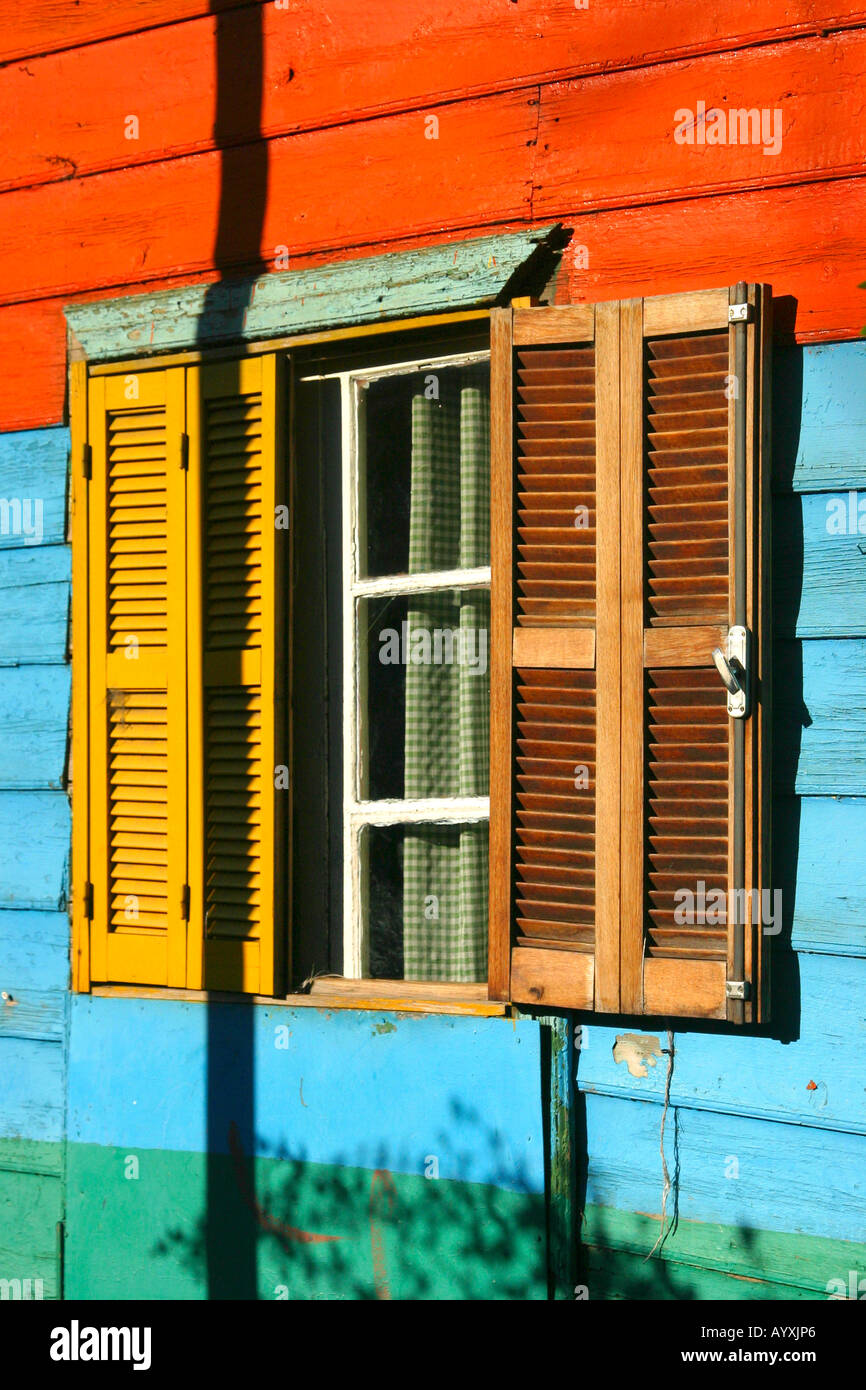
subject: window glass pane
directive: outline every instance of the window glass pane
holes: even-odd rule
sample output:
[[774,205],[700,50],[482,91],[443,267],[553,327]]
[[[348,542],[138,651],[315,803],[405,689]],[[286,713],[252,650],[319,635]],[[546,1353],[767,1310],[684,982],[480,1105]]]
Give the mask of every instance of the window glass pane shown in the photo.
[[375,380],[365,387],[366,538],[362,537],[362,576],[369,577],[489,565],[489,364],[485,362],[466,367],[437,368]]
[[484,982],[487,973],[488,828],[487,823],[455,826],[429,825],[371,827],[364,831],[368,876],[367,929],[370,951],[370,973],[373,978],[463,982]]
[[437,593],[364,600],[358,605],[362,637],[366,637],[368,763],[360,794],[367,799],[487,796],[489,766],[489,643],[490,597],[488,590],[448,590]]

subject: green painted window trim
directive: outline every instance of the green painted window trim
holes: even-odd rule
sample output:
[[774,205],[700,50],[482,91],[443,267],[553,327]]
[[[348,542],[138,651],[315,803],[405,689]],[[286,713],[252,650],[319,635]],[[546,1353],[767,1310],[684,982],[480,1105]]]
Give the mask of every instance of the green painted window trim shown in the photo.
[[436,313],[488,307],[519,294],[535,266],[556,253],[563,240],[558,223],[535,229],[463,240],[298,270],[264,274],[256,278],[186,286],[171,290],[68,305],[64,308],[75,354],[93,362],[106,362],[137,355],[184,351]]

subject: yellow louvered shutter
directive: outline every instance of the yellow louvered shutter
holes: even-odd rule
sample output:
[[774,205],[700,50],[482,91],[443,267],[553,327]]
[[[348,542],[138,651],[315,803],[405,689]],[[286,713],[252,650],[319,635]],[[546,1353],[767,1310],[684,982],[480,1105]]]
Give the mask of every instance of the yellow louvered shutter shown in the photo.
[[282,581],[280,553],[287,532],[275,526],[275,507],[282,505],[284,415],[287,409],[281,360],[270,355],[188,370],[187,388],[189,431],[190,717],[190,944],[188,970],[191,986],[271,994],[282,974],[281,945],[288,935],[283,913],[284,810],[289,796],[282,767],[284,702],[281,694],[285,632],[281,612]]
[[92,473],[89,515],[89,627],[90,867],[92,902],[90,978],[94,981],[183,986],[186,982],[186,737],[185,488],[183,466],[184,402],[183,372],[179,369],[93,378],[89,390],[89,433]]

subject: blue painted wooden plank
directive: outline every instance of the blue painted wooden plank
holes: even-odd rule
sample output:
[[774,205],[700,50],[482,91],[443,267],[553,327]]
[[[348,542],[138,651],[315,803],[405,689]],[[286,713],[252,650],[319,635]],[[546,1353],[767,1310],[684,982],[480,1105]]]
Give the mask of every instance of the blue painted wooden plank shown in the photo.
[[14,994],[23,989],[66,991],[69,985],[70,924],[68,915],[62,912],[0,910],[0,990]]
[[774,647],[774,785],[777,791],[793,791],[803,795],[866,795],[866,641],[860,639],[840,640],[780,640]]
[[[544,1192],[539,1027],[535,1022],[282,1008],[71,996],[69,1071],[69,1139],[74,1142],[163,1148],[204,1153],[208,1146],[208,1110],[211,1148],[225,1153],[230,1122],[239,1123],[246,1152],[423,1175],[426,1156],[436,1155],[440,1178],[487,1183],[513,1191]],[[208,1104],[207,1068],[216,1076]]]
[[264,275],[253,281],[195,286],[66,307],[68,323],[90,359],[120,358],[131,353],[187,349],[229,339],[246,341],[395,318],[492,305],[507,289],[518,292],[511,282],[556,228],[549,227],[472,239],[304,269]]
[[0,434],[0,547],[28,547],[65,541],[65,531],[69,430],[65,427],[46,428]]
[[866,342],[848,342],[836,344],[778,349],[774,352],[772,401],[774,486],[782,490],[811,491],[866,486]]
[[64,1136],[64,1048],[60,1042],[5,1037],[0,1040],[0,1076],[2,1080],[2,1103],[0,1107],[0,1139],[59,1142]]
[[[739,1115],[681,1109],[669,1113],[664,1136],[669,1171],[677,1171],[676,1193],[668,1199],[667,1216],[672,1217],[676,1198],[679,1219],[856,1241],[866,1240],[866,1137],[858,1134],[834,1133]],[[601,1095],[586,1096],[587,1203],[656,1215],[660,1215],[662,1178],[659,1152],[660,1106]]]
[[31,666],[0,668],[0,789],[62,789],[66,756],[71,680],[70,666]]
[[[849,493],[843,492],[775,496],[773,518],[774,631],[781,636],[818,637],[866,635],[866,514],[863,519],[864,533],[848,530],[851,508]],[[835,527],[840,503],[844,512],[845,532],[837,535]],[[866,512],[866,490],[854,494],[856,506],[861,501]]]
[[[862,1002],[866,994],[866,960],[804,953],[778,970],[774,986],[775,1031],[781,1036],[755,1037],[718,1029],[699,1032],[688,1022],[674,1034],[676,1053],[671,1092],[671,1104],[732,1114],[741,1114],[866,1135],[866,1091],[862,1058],[866,1040],[866,1022]],[[589,1092],[662,1101],[665,1087],[664,1058],[644,1077],[632,1077],[623,1062],[614,1063],[613,1050],[618,1033],[639,1031],[633,1027],[600,1027],[590,1023],[584,1030],[577,1071],[578,1087]],[[665,1034],[657,1026],[640,1029],[665,1044]]]
[[784,934],[796,950],[825,951],[846,955],[866,956],[866,798],[787,797],[775,797],[773,808],[773,852],[774,882],[782,891]]
[[0,666],[22,664],[57,664],[65,661],[67,650],[69,605],[71,582],[71,551],[66,545],[47,545],[40,547],[0,551]]
[[61,791],[0,791],[0,845],[4,846],[0,860],[0,908],[59,910],[65,908],[68,894],[68,875],[70,844],[70,819],[68,798]]
[[62,1039],[65,1031],[65,1017],[67,994],[61,991],[21,988],[13,990],[4,990],[5,997],[0,997],[0,1040],[11,1037],[41,1039]]

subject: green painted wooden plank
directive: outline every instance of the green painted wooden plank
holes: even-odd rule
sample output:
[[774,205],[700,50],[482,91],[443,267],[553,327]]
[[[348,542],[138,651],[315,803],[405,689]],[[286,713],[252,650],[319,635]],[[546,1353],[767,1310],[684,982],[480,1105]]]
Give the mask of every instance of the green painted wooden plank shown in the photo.
[[[22,1298],[29,1280],[30,1295],[37,1298],[40,1292],[45,1300],[59,1298],[59,1237],[57,1227],[63,1215],[62,1183],[59,1178],[29,1173],[0,1170],[0,1300]],[[41,1280],[41,1289],[35,1282]]]
[[588,1291],[583,1295],[591,1301],[667,1301],[690,1302],[743,1301],[756,1302],[779,1301],[815,1301],[823,1295],[779,1283],[728,1274],[698,1266],[667,1261],[649,1260],[633,1253],[588,1246],[583,1252],[579,1277],[582,1287]]
[[90,360],[110,360],[134,354],[189,349],[235,339],[241,342],[418,315],[486,307],[519,291],[527,265],[558,228],[551,225],[536,229],[482,237],[299,270],[267,274],[252,280],[182,287],[174,290],[68,306],[65,317]]
[[[544,1195],[439,1177],[267,1157],[245,1164],[224,1155],[68,1144],[67,1229],[65,1251],[66,1298],[203,1299],[217,1281],[225,1296],[262,1299],[527,1300],[547,1297]],[[337,1238],[327,1242],[305,1243],[285,1234],[287,1227]]]
[[49,1175],[60,1175],[63,1170],[63,1144],[59,1141],[34,1140],[16,1136],[12,1137],[0,1137],[0,1170],[18,1171]]
[[[850,1270],[866,1271],[866,1244],[682,1219],[650,1261],[645,1260],[658,1235],[658,1221],[646,1215],[592,1204],[585,1209],[581,1238],[584,1245],[634,1257],[634,1271],[619,1281],[619,1297],[685,1296],[660,1292],[665,1286],[690,1285],[695,1290],[690,1297],[768,1298],[827,1297],[828,1282],[840,1278],[847,1282]],[[727,1286],[712,1278],[713,1274],[725,1276],[731,1285],[730,1292],[708,1293],[710,1287],[722,1290]],[[620,1271],[628,1270],[628,1262],[619,1262]],[[756,1291],[754,1280],[761,1281],[761,1292]],[[647,1292],[644,1280],[657,1292]]]

